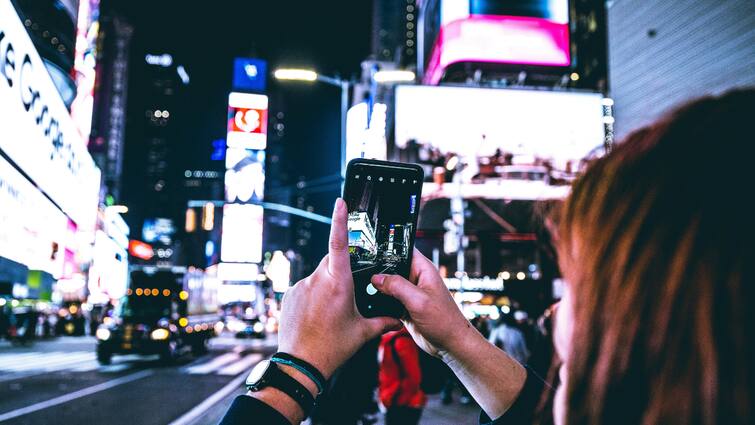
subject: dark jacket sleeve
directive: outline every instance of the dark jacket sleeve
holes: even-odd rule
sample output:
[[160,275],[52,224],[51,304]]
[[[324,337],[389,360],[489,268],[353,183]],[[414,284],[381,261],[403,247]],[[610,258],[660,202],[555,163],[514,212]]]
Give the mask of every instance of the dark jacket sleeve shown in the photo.
[[480,419],[480,424],[485,425],[531,424],[533,420],[536,407],[545,388],[550,392],[550,387],[537,374],[527,367],[527,377],[523,388],[513,405],[501,416],[495,420],[491,420],[484,412],[481,412]]
[[291,423],[281,414],[276,410],[258,399],[244,395],[241,395],[235,398],[231,406],[221,421],[221,425],[291,425]]

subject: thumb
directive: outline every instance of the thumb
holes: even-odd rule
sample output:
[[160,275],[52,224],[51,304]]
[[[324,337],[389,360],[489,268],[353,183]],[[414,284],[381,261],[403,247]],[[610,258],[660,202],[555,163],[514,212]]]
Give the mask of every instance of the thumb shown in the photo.
[[366,319],[368,333],[371,338],[382,334],[388,331],[400,329],[403,325],[401,321],[398,319],[390,317],[377,317],[377,318]]
[[422,291],[413,284],[402,277],[398,275],[389,275],[377,274],[372,277],[371,282],[381,293],[397,298],[409,311],[416,300],[420,299],[423,295]]

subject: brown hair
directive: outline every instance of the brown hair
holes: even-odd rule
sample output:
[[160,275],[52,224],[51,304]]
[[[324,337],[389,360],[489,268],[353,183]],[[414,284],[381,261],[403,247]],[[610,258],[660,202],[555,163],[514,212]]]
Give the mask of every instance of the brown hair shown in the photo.
[[681,423],[688,424],[753,423],[755,374],[754,321],[747,309],[753,302],[755,257],[752,212],[742,199],[752,196],[752,150],[755,103],[755,90],[749,89],[697,100],[648,127],[632,134],[611,153],[594,163],[574,187],[561,212],[558,243],[559,261],[573,294],[574,330],[568,363],[566,424]]

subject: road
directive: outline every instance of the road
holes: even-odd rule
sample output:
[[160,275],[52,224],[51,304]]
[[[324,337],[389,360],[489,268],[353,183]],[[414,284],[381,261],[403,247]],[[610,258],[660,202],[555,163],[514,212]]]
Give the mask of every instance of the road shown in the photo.
[[[132,425],[137,424],[204,425],[217,424],[236,395],[244,393],[243,382],[248,372],[255,364],[275,351],[275,337],[266,341],[237,339],[223,335],[211,341],[209,354],[197,358],[188,356],[172,366],[163,366],[154,357],[116,356],[110,366],[98,366],[94,355],[95,341],[88,337],[65,337],[50,341],[37,342],[32,347],[12,347],[5,342],[0,342],[0,424],[87,424]],[[442,405],[439,395],[431,395],[420,422],[423,425],[461,425],[478,423],[479,408],[475,405],[462,405],[457,402],[449,406]],[[377,425],[383,425],[381,416]]]
[[111,365],[100,367],[95,358],[95,339],[87,337],[63,337],[55,340],[38,342],[30,347],[12,347],[4,342],[0,346],[0,423],[27,424],[79,424],[100,423],[132,425],[137,424],[215,424],[234,396],[243,393],[243,381],[251,368],[258,362],[275,351],[275,339],[261,340],[240,340],[225,335],[211,341],[209,353],[198,358],[187,356],[171,366],[162,365],[155,357],[115,356]]

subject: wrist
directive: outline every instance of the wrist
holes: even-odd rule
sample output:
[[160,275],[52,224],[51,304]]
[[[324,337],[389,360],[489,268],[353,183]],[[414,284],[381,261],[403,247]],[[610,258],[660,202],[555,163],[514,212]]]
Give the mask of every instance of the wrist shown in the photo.
[[277,365],[281,371],[285,373],[290,376],[301,384],[316,398],[319,392],[317,386],[313,380],[297,369],[291,366],[283,364],[278,363]]
[[453,362],[463,362],[469,353],[475,353],[479,348],[479,344],[487,342],[481,334],[465,320],[465,324],[450,340],[450,342],[444,350],[439,350],[439,356],[444,362],[450,366]]
[[279,351],[287,353],[310,364],[320,372],[326,380],[329,380],[339,365],[333,365],[328,361],[326,356],[319,356],[317,350],[309,350],[305,349],[301,350],[297,350],[292,348],[287,349],[279,345]]

